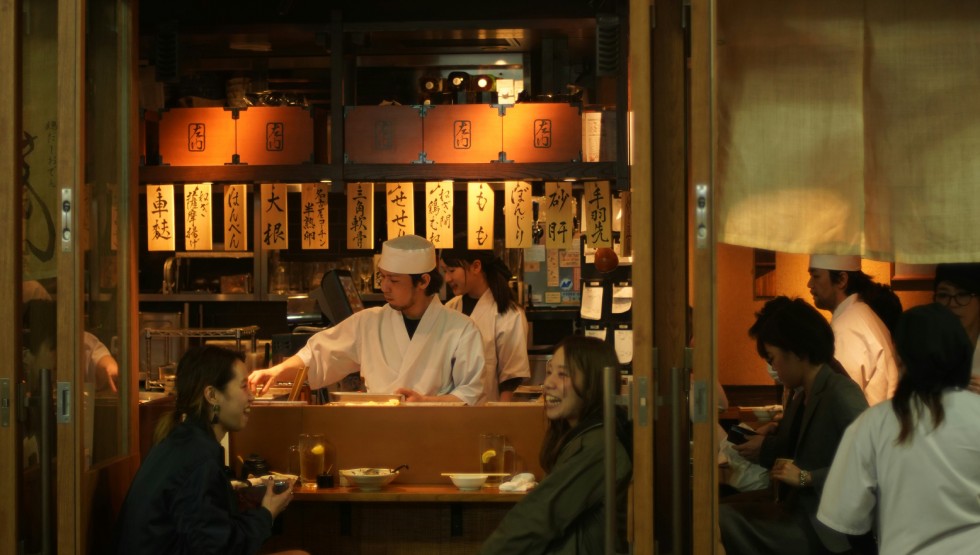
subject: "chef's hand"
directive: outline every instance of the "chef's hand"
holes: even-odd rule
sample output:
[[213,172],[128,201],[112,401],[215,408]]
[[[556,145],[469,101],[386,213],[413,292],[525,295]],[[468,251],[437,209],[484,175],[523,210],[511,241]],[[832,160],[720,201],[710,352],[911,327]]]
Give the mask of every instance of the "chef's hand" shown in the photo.
[[[275,381],[278,376],[282,371],[282,367],[278,365],[268,369],[253,371],[248,377],[248,385],[253,394],[260,396],[266,393]],[[261,385],[261,390],[256,389]]]
[[747,441],[741,444],[733,445],[733,449],[746,459],[752,462],[758,463],[762,444],[765,438],[765,435],[757,434],[748,437]]
[[266,490],[262,502],[262,507],[264,507],[271,513],[273,520],[286,508],[292,499],[293,495],[293,490],[294,480],[289,480],[287,488],[284,492],[278,494],[274,492],[274,484],[275,480],[270,476],[266,481]]
[[972,375],[968,386],[969,390],[977,394],[980,394],[980,375]]
[[426,400],[425,396],[411,389],[405,388],[398,388],[394,393],[402,395],[405,397],[405,402],[422,402]]
[[781,481],[791,486],[796,487],[800,487],[800,469],[791,461],[783,459],[777,459],[770,473],[770,477]]

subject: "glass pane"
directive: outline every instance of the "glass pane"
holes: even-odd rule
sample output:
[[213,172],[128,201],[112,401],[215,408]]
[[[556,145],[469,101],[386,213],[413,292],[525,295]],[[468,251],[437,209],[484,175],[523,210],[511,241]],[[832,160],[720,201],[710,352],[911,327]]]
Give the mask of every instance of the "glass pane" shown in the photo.
[[23,306],[24,346],[22,379],[27,397],[22,442],[22,495],[20,501],[22,544],[24,553],[39,553],[54,546],[53,506],[51,502],[55,485],[56,451],[52,384],[56,375],[57,317],[55,306],[59,247],[56,227],[60,216],[57,177],[57,69],[58,5],[55,0],[24,0],[22,24],[23,172]]
[[125,410],[121,404],[119,364],[121,299],[120,294],[119,234],[121,192],[126,190],[122,142],[127,140],[125,107],[130,104],[120,97],[128,92],[125,82],[130,73],[121,69],[120,49],[124,44],[119,35],[117,0],[93,0],[86,3],[87,9],[85,119],[85,179],[80,192],[80,230],[78,249],[83,252],[84,306],[83,357],[81,361],[84,390],[84,459],[86,466],[95,465],[121,454]]

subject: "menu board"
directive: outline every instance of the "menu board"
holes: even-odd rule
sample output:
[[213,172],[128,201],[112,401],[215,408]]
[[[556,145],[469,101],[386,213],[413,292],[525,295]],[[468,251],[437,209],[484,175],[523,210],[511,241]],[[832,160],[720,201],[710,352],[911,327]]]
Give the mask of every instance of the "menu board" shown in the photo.
[[147,185],[147,217],[148,251],[175,251],[175,239],[174,235],[175,223],[174,196],[173,185]]
[[593,248],[612,247],[612,221],[610,185],[608,181],[601,181],[597,182],[585,182],[583,200],[587,229],[586,239],[588,246]]
[[262,201],[261,205],[260,220],[262,228],[261,241],[268,250],[275,250],[288,249],[288,206],[286,200],[287,188],[286,184],[261,184],[261,191]]
[[226,251],[247,251],[248,243],[246,235],[248,227],[247,222],[247,190],[245,184],[226,184],[224,188],[224,247]]
[[437,182],[426,182],[426,238],[437,248],[453,248],[453,182],[448,180]]
[[530,184],[522,181],[508,181],[505,185],[505,199],[504,203],[505,219],[505,248],[527,248],[531,246],[533,241],[533,235],[532,231],[533,221],[532,200]]
[[185,250],[189,251],[212,250],[212,208],[211,183],[204,183],[200,184],[184,184],[184,208],[185,224],[184,228]]
[[387,237],[390,239],[409,234],[415,234],[414,205],[414,191],[412,182],[400,182],[396,183],[387,183],[386,192]]
[[301,193],[301,219],[302,249],[329,249],[328,198],[330,184],[324,183],[309,183],[302,185]]
[[563,182],[546,182],[545,187],[545,200],[544,204],[546,215],[546,248],[551,249],[558,248],[567,249],[572,247],[572,241],[574,230],[574,210],[571,183]]
[[347,183],[347,249],[374,249],[374,244],[374,183]]
[[467,209],[468,229],[468,250],[493,249],[494,225],[494,192],[486,182],[470,182],[468,186],[468,204]]

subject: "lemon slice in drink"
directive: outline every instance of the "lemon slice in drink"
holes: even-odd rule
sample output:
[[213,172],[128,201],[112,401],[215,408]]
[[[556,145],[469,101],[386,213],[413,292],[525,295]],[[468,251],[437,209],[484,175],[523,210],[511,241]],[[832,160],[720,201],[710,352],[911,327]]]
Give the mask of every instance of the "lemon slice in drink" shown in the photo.
[[315,455],[320,455],[324,454],[324,449],[323,445],[318,444],[311,448],[310,452]]
[[493,449],[488,449],[482,453],[481,459],[483,463],[487,463],[497,455],[496,451]]

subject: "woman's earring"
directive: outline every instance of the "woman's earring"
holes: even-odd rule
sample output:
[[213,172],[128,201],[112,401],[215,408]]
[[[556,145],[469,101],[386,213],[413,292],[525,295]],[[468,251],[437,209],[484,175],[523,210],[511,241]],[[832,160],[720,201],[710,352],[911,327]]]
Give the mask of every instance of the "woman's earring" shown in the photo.
[[211,424],[217,424],[219,421],[220,406],[216,404],[212,406],[213,410],[213,412],[211,420]]

